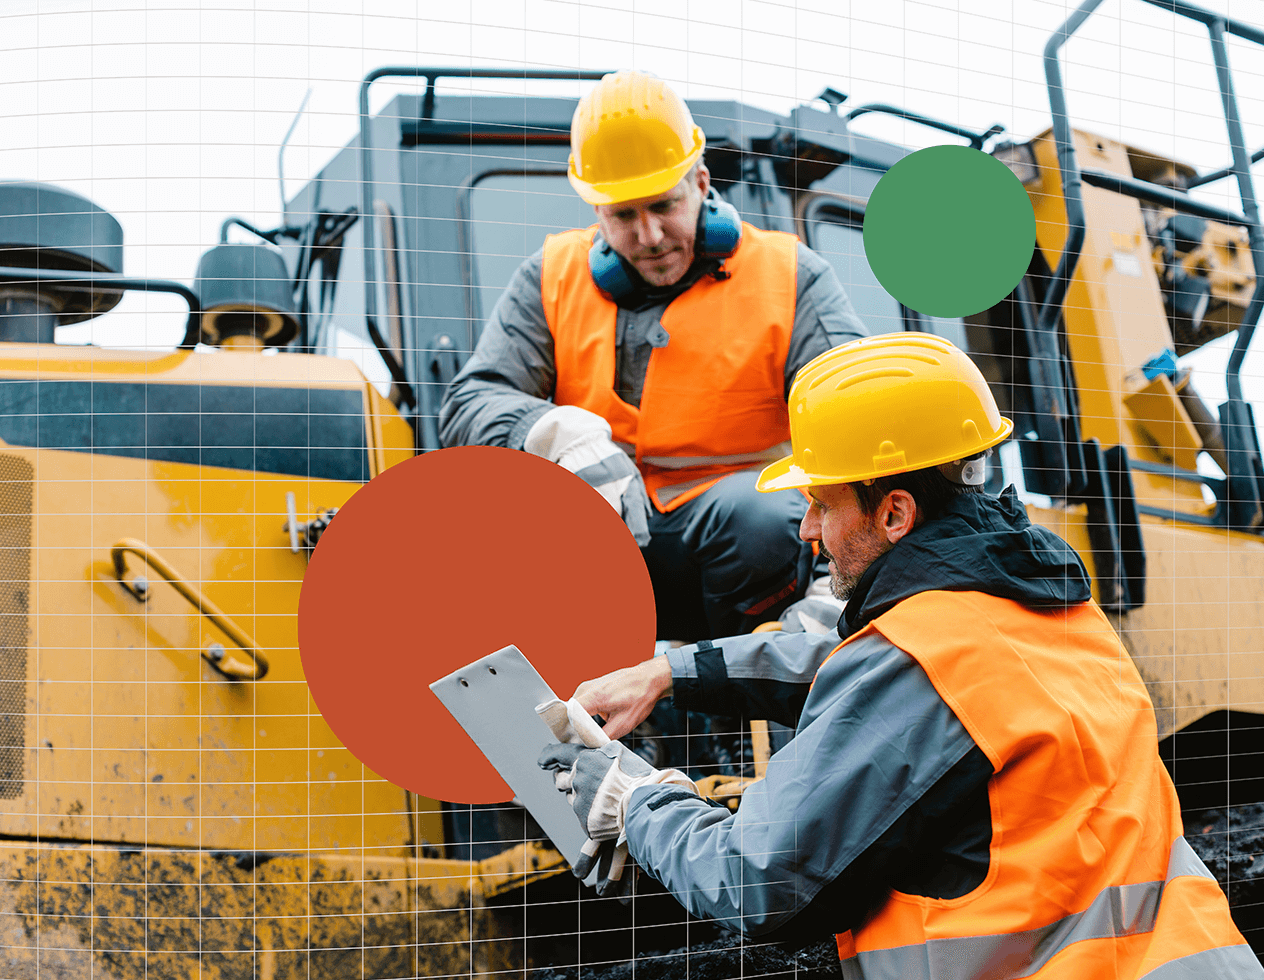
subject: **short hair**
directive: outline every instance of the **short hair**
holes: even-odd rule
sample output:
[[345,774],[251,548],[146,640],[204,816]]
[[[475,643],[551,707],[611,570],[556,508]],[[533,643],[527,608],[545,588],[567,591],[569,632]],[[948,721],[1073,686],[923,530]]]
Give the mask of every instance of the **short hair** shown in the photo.
[[682,180],[692,180],[696,177],[699,166],[705,166],[705,148]]
[[935,466],[918,470],[877,478],[870,483],[854,483],[850,484],[862,512],[868,517],[872,517],[885,497],[894,490],[904,490],[912,496],[918,508],[919,518],[934,519],[955,497],[967,494],[981,494],[986,492],[981,485],[958,484],[949,479]]

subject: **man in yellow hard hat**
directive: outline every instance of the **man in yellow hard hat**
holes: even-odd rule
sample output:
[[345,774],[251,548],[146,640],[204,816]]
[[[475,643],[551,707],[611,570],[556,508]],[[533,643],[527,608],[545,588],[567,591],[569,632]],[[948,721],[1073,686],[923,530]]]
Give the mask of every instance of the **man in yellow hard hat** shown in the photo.
[[754,485],[759,466],[784,454],[790,433],[785,398],[796,370],[825,350],[866,333],[829,264],[790,236],[741,222],[734,208],[711,194],[702,133],[685,104],[663,81],[627,70],[607,76],[578,104],[571,127],[570,183],[598,215],[595,226],[554,236],[520,267],[493,311],[473,355],[448,390],[438,421],[443,445],[488,444],[523,449],[557,462],[594,485],[621,514],[642,547],[655,589],[660,638],[691,639],[746,632],[777,613],[804,591],[814,555],[796,534],[807,502],[799,490],[760,497]]
[[616,741],[598,750],[558,743],[542,754],[593,840],[625,841],[635,861],[697,915],[715,918],[755,939],[798,942],[834,932],[845,978],[1111,980],[1263,977],[1264,971],[1231,920],[1226,897],[1184,838],[1176,792],[1158,756],[1155,715],[1139,673],[1090,594],[1088,577],[1076,553],[1056,535],[1030,523],[1012,488],[995,498],[981,492],[983,454],[1011,433],[977,367],[946,339],[908,332],[860,340],[819,356],[800,372],[790,394],[793,453],[762,471],[760,490],[805,487],[813,501],[800,530],[829,556],[833,589],[848,602],[836,635],[760,633],[686,647],[579,687],[572,710],[603,714],[608,736],[619,738],[667,693],[686,705],[796,724],[795,738],[770,759],[765,780],[748,788],[735,815],[700,798],[677,773],[657,771]]

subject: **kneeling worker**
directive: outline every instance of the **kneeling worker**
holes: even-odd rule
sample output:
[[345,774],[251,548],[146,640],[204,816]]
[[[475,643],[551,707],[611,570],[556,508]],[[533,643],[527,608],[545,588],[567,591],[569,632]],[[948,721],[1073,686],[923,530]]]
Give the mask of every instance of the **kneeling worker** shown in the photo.
[[1025,977],[1112,980],[1264,977],[1264,971],[1233,923],[1223,891],[1184,839],[1177,796],[1158,755],[1155,714],[1130,657],[1093,601],[1083,563],[1061,538],[1031,523],[1011,488],[996,498],[982,493],[982,454],[1012,431],[973,362],[946,340],[922,334],[896,334],[857,341],[821,355],[799,372],[789,397],[793,455],[765,468],[759,489],[806,488],[813,499],[800,533],[829,556],[832,589],[848,603],[836,637],[774,632],[700,643],[581,685],[575,699],[581,709],[606,717],[606,733],[617,739],[669,693],[680,706],[797,724],[795,738],[769,761],[766,778],[746,791],[735,814],[701,799],[681,775],[653,769],[616,741],[600,749],[554,744],[541,756],[594,840],[626,840],[632,857],[696,915],[713,918],[762,941],[802,942],[835,932],[845,977],[974,980]]
[[620,513],[640,544],[653,583],[660,639],[694,640],[748,632],[803,595],[814,556],[795,533],[807,503],[798,490],[763,496],[754,489],[759,468],[784,454],[790,437],[785,398],[797,370],[836,344],[867,335],[831,266],[790,234],[760,229],[740,220],[736,210],[712,194],[703,133],[684,102],[660,79],[626,70],[606,76],[578,105],[571,125],[570,183],[596,211],[596,225],[553,236],[519,268],[493,310],[470,360],[452,382],[439,413],[440,437],[444,445],[497,445],[541,455],[589,481]]

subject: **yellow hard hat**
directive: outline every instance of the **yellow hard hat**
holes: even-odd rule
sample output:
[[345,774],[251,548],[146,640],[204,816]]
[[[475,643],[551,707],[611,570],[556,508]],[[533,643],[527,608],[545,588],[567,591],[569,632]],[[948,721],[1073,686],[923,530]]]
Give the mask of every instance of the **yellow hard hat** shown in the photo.
[[788,400],[793,453],[762,470],[757,485],[761,491],[858,482],[972,458],[1008,438],[1014,423],[1002,417],[985,379],[967,355],[949,341],[930,334],[907,332],[864,338],[833,349],[813,359],[796,374]]
[[676,186],[700,157],[706,144],[701,128],[695,125],[687,106],[662,80],[638,71],[622,71],[604,76],[595,88],[580,100],[572,120],[569,180],[583,200],[594,205],[612,204],[660,195]]

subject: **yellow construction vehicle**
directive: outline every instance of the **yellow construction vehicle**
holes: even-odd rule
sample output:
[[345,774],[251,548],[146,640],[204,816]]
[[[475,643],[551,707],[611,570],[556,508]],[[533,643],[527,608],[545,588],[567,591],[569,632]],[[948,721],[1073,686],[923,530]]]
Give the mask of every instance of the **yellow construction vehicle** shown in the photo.
[[[176,284],[122,278],[120,225],[80,197],[40,184],[0,184],[4,265],[12,267],[0,317],[0,523],[4,558],[0,679],[0,976],[395,976],[481,972],[514,963],[513,950],[501,951],[492,900],[558,867],[560,858],[544,845],[520,844],[481,862],[444,858],[438,807],[367,773],[334,737],[313,705],[300,667],[295,615],[308,554],[333,513],[368,479],[414,453],[414,431],[348,361],[297,353],[268,357],[297,333],[290,277],[279,254],[261,245],[222,245],[203,258],[196,293]],[[155,354],[53,345],[55,326],[108,310],[126,288],[178,291],[192,307],[183,349]],[[191,350],[200,339],[220,349]]]
[[[0,977],[326,978],[485,975],[532,966],[616,960],[709,937],[663,893],[637,897],[631,910],[587,896],[518,807],[466,807],[420,798],[365,771],[324,723],[303,680],[295,619],[305,565],[323,530],[360,485],[416,452],[439,448],[434,419],[442,395],[515,267],[552,231],[591,222],[565,181],[572,99],[439,94],[442,77],[595,79],[601,73],[410,67],[377,69],[361,84],[361,135],[290,201],[276,230],[228,219],[221,244],[204,256],[195,285],[123,277],[120,225],[83,197],[43,184],[0,185]],[[1264,800],[1255,741],[1264,713],[1264,482],[1257,431],[1237,378],[1264,296],[1264,246],[1223,45],[1226,32],[1264,44],[1264,33],[1176,0],[1145,0],[1208,24],[1223,89],[1242,212],[1205,205],[1187,190],[1222,177],[1071,127],[1057,70],[1058,49],[1101,0],[1087,0],[1046,49],[1054,128],[1025,144],[878,104],[850,109],[834,89],[783,116],[734,102],[691,101],[717,189],[755,225],[795,232],[832,262],[871,331],[932,330],[971,351],[1018,428],[992,462],[991,488],[1017,483],[1034,519],[1062,533],[1083,555],[1156,703],[1164,752],[1189,807]],[[854,132],[853,119],[891,111],[996,153],[1027,186],[1037,216],[1038,248],[1030,273],[1001,305],[963,320],[934,320],[902,307],[871,277],[860,241],[865,202],[881,175],[909,151]],[[56,343],[58,327],[109,312],[126,289],[177,293],[190,307],[184,340],[173,352],[135,352]],[[1226,403],[1214,412],[1201,402],[1177,358],[1237,329]],[[715,771],[707,788],[733,799],[787,736],[754,723],[756,766]],[[367,111],[370,86],[383,77],[425,80],[422,95],[399,95],[376,117]],[[1252,941],[1250,901],[1240,898],[1235,914]],[[260,242],[228,243],[234,224]]]

